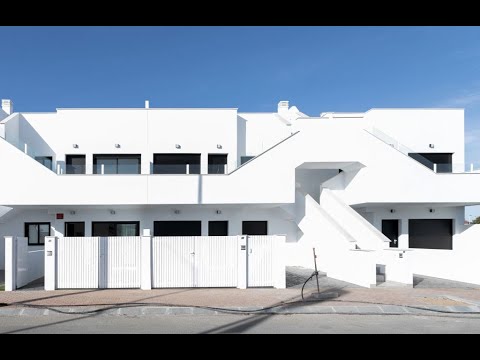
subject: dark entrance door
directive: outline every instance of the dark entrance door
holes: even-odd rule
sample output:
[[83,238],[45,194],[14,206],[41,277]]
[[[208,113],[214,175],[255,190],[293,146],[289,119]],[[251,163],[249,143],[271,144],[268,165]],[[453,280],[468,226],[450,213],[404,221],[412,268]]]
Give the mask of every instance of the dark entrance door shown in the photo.
[[382,220],[382,232],[385,236],[391,240],[390,245],[390,247],[393,247],[398,248],[399,222],[399,220]]

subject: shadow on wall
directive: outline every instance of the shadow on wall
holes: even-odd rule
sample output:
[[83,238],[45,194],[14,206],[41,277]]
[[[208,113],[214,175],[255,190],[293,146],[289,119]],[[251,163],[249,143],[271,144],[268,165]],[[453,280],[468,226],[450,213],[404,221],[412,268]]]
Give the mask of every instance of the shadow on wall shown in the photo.
[[20,118],[20,141],[27,144],[28,148],[28,154],[34,157],[37,156],[51,156],[54,164],[56,160],[56,154],[53,150],[44,140],[41,136],[29,122],[22,116]]

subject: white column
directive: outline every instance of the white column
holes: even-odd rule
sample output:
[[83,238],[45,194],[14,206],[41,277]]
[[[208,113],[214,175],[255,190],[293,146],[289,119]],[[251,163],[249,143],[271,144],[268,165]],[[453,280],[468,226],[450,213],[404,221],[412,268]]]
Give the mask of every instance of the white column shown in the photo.
[[57,246],[56,247],[57,238],[54,236],[45,237],[45,260],[44,273],[45,271],[44,282],[45,290],[56,290],[56,262],[57,252],[56,254]]
[[16,290],[16,270],[17,264],[16,257],[17,259],[16,252],[16,237],[9,236],[5,236],[5,291],[12,291]]
[[237,288],[242,289],[246,289],[247,287],[247,236],[237,236],[238,258],[238,279]]
[[274,268],[274,287],[278,289],[286,289],[286,275],[285,256],[286,256],[285,252],[285,248],[286,236],[275,236],[273,240],[275,243],[275,253],[273,254]]
[[400,224],[399,239],[398,248],[404,249],[409,248],[409,237],[408,233],[409,233],[408,219],[400,219]]
[[202,153],[201,156],[201,160],[200,164],[201,168],[200,173],[203,174],[208,174],[208,153]]
[[208,220],[202,220],[201,223],[201,236],[208,236]]
[[143,229],[143,234],[141,238],[141,290],[151,290],[152,286],[152,276],[151,278],[152,266],[151,256],[152,240],[151,233],[150,229]]

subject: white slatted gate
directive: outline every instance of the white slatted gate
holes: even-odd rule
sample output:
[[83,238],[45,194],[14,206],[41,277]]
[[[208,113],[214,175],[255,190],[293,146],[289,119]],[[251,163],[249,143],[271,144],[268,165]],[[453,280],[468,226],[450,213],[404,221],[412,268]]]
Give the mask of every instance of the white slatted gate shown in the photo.
[[66,237],[58,239],[57,248],[57,288],[61,289],[92,288],[140,288],[140,250],[141,242],[140,237]]
[[236,236],[216,236],[202,237],[154,237],[152,251],[153,270],[152,277],[152,287],[157,288],[180,287],[236,287],[238,283],[238,252],[237,248],[238,240]]
[[274,278],[275,256],[278,256],[276,247],[278,246],[279,242],[275,241],[275,237],[269,236],[247,236],[247,243],[248,254],[247,259],[247,274],[248,272],[247,283],[247,287],[267,287],[274,286]]

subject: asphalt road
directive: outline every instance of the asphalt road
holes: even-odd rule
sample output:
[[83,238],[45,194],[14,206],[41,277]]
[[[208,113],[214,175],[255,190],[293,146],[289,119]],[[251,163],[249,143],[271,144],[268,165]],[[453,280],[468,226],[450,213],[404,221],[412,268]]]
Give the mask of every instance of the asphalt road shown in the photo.
[[117,316],[98,316],[82,317],[64,315],[60,316],[18,316],[14,317],[6,316],[0,317],[0,333],[136,333],[311,333],[480,333],[480,316],[460,315],[445,315],[439,314],[438,316],[386,315],[263,315],[250,316],[242,315],[182,316],[129,317]]

